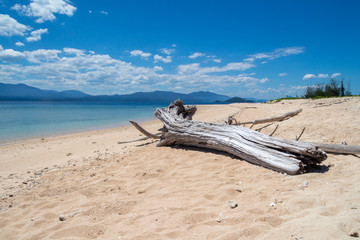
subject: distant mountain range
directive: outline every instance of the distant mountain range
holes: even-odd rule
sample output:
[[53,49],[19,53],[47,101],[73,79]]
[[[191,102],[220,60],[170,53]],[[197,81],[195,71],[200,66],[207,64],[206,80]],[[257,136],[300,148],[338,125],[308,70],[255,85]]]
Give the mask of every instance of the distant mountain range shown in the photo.
[[132,94],[118,95],[90,95],[80,91],[70,90],[60,92],[51,90],[44,90],[23,84],[8,84],[0,83],[0,100],[7,101],[71,101],[94,102],[112,102],[135,103],[169,103],[179,98],[187,104],[204,103],[214,103],[251,102],[250,99],[237,98],[230,98],[229,96],[216,94],[216,93],[201,91],[188,94],[178,93],[167,91],[141,92],[137,92]]
[[257,100],[253,101],[255,100],[246,99],[238,97],[235,97],[231,98],[223,102],[219,101],[215,101],[218,103],[253,103]]

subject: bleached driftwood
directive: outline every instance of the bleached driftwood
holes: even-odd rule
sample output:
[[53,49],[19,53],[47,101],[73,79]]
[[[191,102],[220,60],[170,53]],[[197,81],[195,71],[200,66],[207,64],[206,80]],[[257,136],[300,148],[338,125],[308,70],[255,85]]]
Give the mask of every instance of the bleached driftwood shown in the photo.
[[160,139],[160,138],[159,134],[153,134],[147,131],[137,123],[131,120],[128,121],[138,130],[142,133],[149,138]]
[[242,122],[237,123],[237,125],[250,124],[254,125],[259,124],[271,122],[282,121],[291,117],[298,115],[302,110],[303,109],[298,109],[298,110],[286,113],[280,116],[268,118],[255,120],[254,121]]
[[[320,148],[324,151],[329,153],[344,154],[360,154],[360,146],[354,145],[334,144],[327,144],[323,143],[309,142]],[[143,130],[140,132],[147,136],[146,137],[134,140],[119,142],[117,143],[119,144],[130,143],[145,140],[150,138],[159,139],[159,136],[163,133],[159,132],[154,134],[150,133],[144,129],[137,123],[133,121],[130,120],[131,123],[135,126],[135,125],[141,128]],[[296,141],[298,141],[304,131],[305,127],[301,132],[300,136],[296,138]],[[275,132],[279,125],[277,125],[275,129],[273,131],[269,136],[271,136]],[[254,130],[258,132],[259,129]],[[147,134],[143,133],[145,132],[149,134]]]
[[314,144],[287,140],[271,137],[247,128],[231,125],[209,123],[194,121],[190,120],[196,111],[196,106],[184,107],[182,101],[178,100],[169,105],[169,107],[156,110],[155,116],[163,122],[164,126],[161,130],[162,134],[157,146],[166,146],[179,145],[199,147],[218,150],[226,152],[248,161],[280,172],[291,174],[297,174],[302,172],[305,165],[310,165],[317,164],[326,159],[326,154]]
[[330,153],[345,154],[360,154],[360,146],[354,145],[333,144],[318,143],[312,143],[317,146],[326,152]]

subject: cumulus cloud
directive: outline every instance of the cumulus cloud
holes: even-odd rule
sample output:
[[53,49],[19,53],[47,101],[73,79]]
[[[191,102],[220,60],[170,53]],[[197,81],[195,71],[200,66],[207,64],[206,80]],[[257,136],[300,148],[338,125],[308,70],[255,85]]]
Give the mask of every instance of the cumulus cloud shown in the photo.
[[[259,59],[266,60],[271,60],[286,56],[298,54],[303,53],[305,48],[303,47],[290,47],[286,48],[280,48],[273,50],[275,51],[264,53],[257,53],[249,56],[249,58],[244,59],[244,61],[251,62],[252,62]],[[263,62],[266,63],[266,62],[267,61]]]
[[312,74],[306,74],[303,76],[303,80],[308,80],[309,79],[316,78],[316,75]]
[[205,56],[206,54],[198,52],[196,52],[192,54],[188,57],[191,59],[195,59],[196,58]]
[[47,33],[48,33],[48,29],[46,28],[44,29],[39,29],[31,32],[30,34],[31,36],[26,38],[26,39],[28,42],[32,42],[41,40],[41,35]]
[[279,76],[282,77],[287,75],[287,73],[280,73]]
[[[328,74],[321,73],[317,75],[313,74],[305,74],[303,78],[303,80],[306,80],[314,78],[329,78],[330,76],[329,74]],[[331,75],[331,78],[333,78],[337,77],[341,75],[341,73],[334,73]]]
[[320,73],[320,75],[319,73],[317,77],[320,78],[327,78],[330,76],[328,74],[324,74]]
[[157,71],[163,71],[163,68],[160,66],[154,66],[154,70]]
[[[126,62],[112,58],[107,55],[101,55],[78,49],[68,48],[61,50],[52,49],[48,50],[44,49],[39,49],[35,51],[28,51],[20,52],[0,47],[0,59],[10,63],[4,64],[0,64],[0,74],[4,80],[16,79],[16,81],[31,84],[40,85],[44,87],[54,85],[65,88],[76,88],[80,86],[87,89],[92,88],[96,92],[100,89],[107,89],[113,91],[114,86],[121,91],[137,91],[147,89],[151,89],[157,86],[162,86],[181,87],[186,83],[189,89],[197,90],[200,89],[208,89],[211,87],[241,85],[247,88],[252,88],[267,81],[267,78],[258,79],[251,74],[242,73],[233,75],[209,74],[207,73],[220,72],[233,69],[246,69],[245,65],[235,63],[231,63],[219,68],[203,68],[198,64],[193,64],[193,70],[189,70],[190,66],[182,67],[197,74],[162,73],[163,68],[159,66],[149,67],[138,67]],[[28,61],[28,64],[16,64],[9,61],[19,60]]]
[[18,22],[18,21],[12,18],[8,15],[4,14],[0,14],[0,36],[6,36],[8,37],[16,35],[17,36],[24,36],[25,32],[31,29],[31,28]]
[[101,10],[100,13],[104,15],[108,15],[108,12],[103,10]]
[[82,55],[86,52],[83,50],[81,50],[73,48],[63,48],[63,52],[69,54],[80,55]]
[[14,49],[3,49],[3,48],[0,44],[0,60],[4,61],[5,62],[13,62],[22,60],[25,56],[25,54],[21,52],[13,50]]
[[52,21],[56,19],[55,14],[61,14],[69,16],[73,16],[73,15],[77,8],[73,6],[71,2],[67,0],[31,0],[30,4],[28,5],[15,4],[11,9],[15,9],[18,13],[23,15],[37,18],[36,21],[38,23],[42,23],[46,21]]
[[213,61],[217,63],[221,63],[221,59],[210,59]]
[[130,55],[135,56],[139,56],[143,58],[147,58],[151,56],[153,54],[144,52],[141,50],[132,50],[130,53]]
[[19,41],[15,43],[15,45],[20,47],[25,46],[25,44]]
[[[19,82],[40,84],[41,83],[52,85],[63,86],[70,88],[73,86],[92,86],[96,89],[108,88],[113,89],[114,86],[123,87],[127,90],[134,88],[140,88],[143,86],[152,86],[162,79],[154,71],[160,71],[160,68],[155,68],[136,67],[129,63],[112,58],[108,55],[92,54],[87,51],[66,48],[63,50],[49,49],[51,50],[40,49],[33,51],[18,52],[8,49],[0,51],[0,59],[4,61],[12,61],[19,59],[27,60],[31,64],[0,64],[0,74],[4,80],[9,79],[15,79]],[[72,54],[82,52],[84,54]]]
[[160,50],[163,54],[170,55],[175,52],[175,49],[164,48],[160,49]]
[[[55,85],[59,88],[68,88],[79,89],[93,94],[120,93],[139,91],[147,91],[157,89],[176,88],[180,88],[186,85],[188,91],[194,91],[225,88],[231,88],[235,86],[246,94],[253,92],[256,90],[266,92],[268,89],[262,90],[261,86],[270,80],[265,77],[261,78],[257,78],[254,73],[244,73],[240,72],[256,66],[250,62],[233,62],[217,66],[205,67],[198,63],[178,66],[175,72],[164,71],[163,67],[157,65],[146,67],[142,67],[136,66],[128,62],[113,58],[108,55],[98,54],[92,51],[70,48],[64,48],[60,50],[54,49],[40,49],[33,51],[25,51],[21,52],[8,49],[4,50],[0,45],[0,75],[4,81],[15,81],[45,88],[51,88]],[[154,60],[159,59],[168,59],[172,60],[170,56],[164,57],[155,55]],[[6,62],[3,65],[1,61]],[[117,92],[113,92],[115,88]]]
[[166,58],[162,56],[156,54],[155,56],[154,54],[154,61],[155,63],[159,61],[161,61],[165,63],[169,63],[173,61],[172,60],[171,56],[167,56]]
[[341,73],[333,73],[331,76],[331,78],[335,78],[341,75]]
[[29,62],[36,63],[47,62],[59,60],[58,54],[62,53],[61,52],[60,50],[53,50],[37,49],[39,50],[31,51],[24,51],[25,57]]
[[178,73],[181,74],[201,74],[216,73],[230,71],[232,70],[237,71],[242,71],[256,66],[251,63],[245,62],[235,62],[233,63],[229,63],[226,65],[222,67],[200,67],[200,64],[198,63],[189,64],[185,65],[179,65],[178,68]]

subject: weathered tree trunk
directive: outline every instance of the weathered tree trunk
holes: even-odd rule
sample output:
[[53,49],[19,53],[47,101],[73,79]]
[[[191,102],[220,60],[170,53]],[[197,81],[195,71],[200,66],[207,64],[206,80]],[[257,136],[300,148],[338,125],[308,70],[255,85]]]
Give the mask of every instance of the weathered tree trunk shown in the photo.
[[169,107],[156,110],[155,116],[163,122],[164,126],[161,130],[162,134],[157,146],[164,146],[179,145],[192,146],[218,150],[226,152],[241,158],[255,164],[263,166],[281,172],[292,174],[297,174],[302,172],[305,165],[310,165],[317,164],[326,159],[326,154],[320,149],[313,144],[287,140],[271,137],[247,128],[231,125],[207,123],[203,122],[193,121],[191,119],[196,110],[196,106],[184,107],[182,101],[178,100],[169,105]]

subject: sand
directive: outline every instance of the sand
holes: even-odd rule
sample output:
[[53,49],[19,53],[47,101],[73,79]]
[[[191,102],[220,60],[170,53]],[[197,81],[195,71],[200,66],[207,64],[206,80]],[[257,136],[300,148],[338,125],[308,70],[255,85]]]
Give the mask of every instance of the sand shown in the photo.
[[[156,141],[148,140],[124,144],[117,142],[141,138],[141,134],[131,126],[118,128],[36,139],[0,146],[0,194],[2,198],[0,206],[0,239],[354,239],[350,235],[360,231],[360,157],[355,155],[342,155],[328,154],[328,158],[319,169],[298,176],[290,176],[257,166],[240,159],[219,152],[187,147],[156,147]],[[356,145],[360,145],[360,97],[311,100],[294,100],[268,104],[201,105],[193,120],[221,123],[230,115],[234,115],[238,120],[245,121],[275,116],[301,108],[302,112],[297,116],[265,128],[261,132],[269,134],[279,125],[273,136],[288,139],[295,139],[305,126],[301,141]],[[162,126],[159,120],[141,123],[149,132],[155,132]],[[229,207],[229,200],[237,201],[238,206],[233,209]],[[59,215],[64,215],[65,221],[59,221]]]

